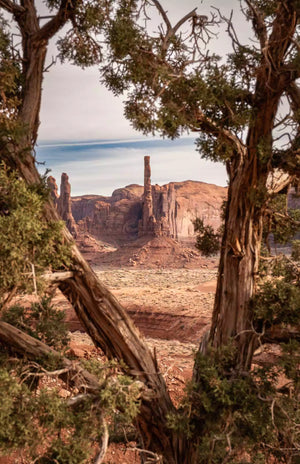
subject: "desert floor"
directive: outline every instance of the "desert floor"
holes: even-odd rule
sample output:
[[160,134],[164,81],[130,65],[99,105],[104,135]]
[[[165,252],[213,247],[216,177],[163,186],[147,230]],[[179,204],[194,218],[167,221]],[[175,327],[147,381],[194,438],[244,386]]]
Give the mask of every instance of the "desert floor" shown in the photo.
[[[113,293],[128,311],[143,334],[151,349],[155,349],[161,371],[166,380],[173,401],[178,404],[184,393],[184,388],[187,382],[191,379],[194,355],[202,334],[209,328],[216,284],[217,263],[210,261],[210,265],[199,269],[142,269],[132,268],[115,269],[111,268],[105,269],[96,268],[99,278]],[[75,354],[81,357],[89,357],[97,355],[89,338],[80,328],[75,316],[68,304],[64,302],[69,323],[72,330],[72,346]],[[134,464],[140,462],[136,451],[130,449],[135,444],[128,444],[127,450],[124,446],[111,445],[104,462],[110,464]],[[57,294],[57,298],[61,301],[61,297]]]

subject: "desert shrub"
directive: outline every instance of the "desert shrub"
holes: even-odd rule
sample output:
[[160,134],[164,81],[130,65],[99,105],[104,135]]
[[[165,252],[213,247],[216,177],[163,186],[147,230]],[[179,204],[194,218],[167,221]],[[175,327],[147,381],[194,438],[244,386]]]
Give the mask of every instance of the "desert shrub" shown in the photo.
[[[116,422],[124,427],[132,423],[139,410],[140,385],[122,374],[122,368],[115,362],[104,363],[97,360],[82,362],[80,369],[84,369],[94,376],[94,380],[98,386],[94,393],[85,393],[85,389],[70,381],[68,376],[61,376],[66,370],[64,358],[69,357],[75,363],[79,362],[72,359],[69,348],[69,333],[64,322],[65,312],[54,306],[42,278],[43,272],[63,269],[71,263],[71,248],[65,244],[61,233],[63,222],[47,221],[43,218],[43,209],[49,193],[42,181],[39,185],[28,187],[24,181],[2,164],[0,168],[0,300],[2,307],[0,319],[20,330],[20,338],[25,333],[53,348],[54,352],[40,358],[27,359],[25,347],[23,353],[17,352],[0,342],[0,456],[21,448],[23,463],[58,464],[82,464],[90,462],[97,449],[97,443],[101,442],[105,425],[114,430]],[[33,304],[28,305],[11,304],[7,296],[25,293],[35,293]]]
[[205,227],[203,219],[197,218],[193,221],[194,231],[197,232],[196,241],[195,247],[206,257],[216,254],[220,248],[220,232],[215,232],[211,225],[206,225]]
[[70,247],[65,244],[61,233],[64,223],[57,221],[46,221],[43,217],[43,208],[48,192],[43,183],[28,187],[25,182],[15,173],[8,170],[2,162],[0,166],[0,239],[1,243],[0,254],[0,305],[3,301],[4,295],[14,289],[32,291],[35,286],[42,285],[39,276],[48,268],[56,270],[61,269],[70,263]]

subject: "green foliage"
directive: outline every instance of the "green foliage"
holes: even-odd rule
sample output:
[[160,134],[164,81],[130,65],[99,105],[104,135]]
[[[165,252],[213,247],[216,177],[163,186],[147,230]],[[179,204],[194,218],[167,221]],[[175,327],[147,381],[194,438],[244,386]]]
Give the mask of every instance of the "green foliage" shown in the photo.
[[39,302],[32,303],[29,308],[19,305],[14,305],[4,311],[1,317],[2,320],[38,339],[57,350],[62,350],[68,345],[69,341],[68,329],[64,321],[65,317],[65,311],[56,309],[51,303],[51,298],[43,296]]
[[[25,381],[24,374],[28,377],[29,373],[35,374],[37,364],[18,366],[16,358],[12,363],[7,359],[2,358],[2,366],[0,370],[0,400],[1,404],[0,419],[0,453],[8,453],[13,450],[21,447],[24,455],[30,462],[34,459],[41,464],[57,462],[61,464],[83,464],[88,462],[93,452],[93,443],[99,443],[103,432],[103,417],[113,427],[114,421],[125,426],[132,422],[139,410],[139,385],[134,383],[127,377],[122,376],[117,366],[102,365],[102,382],[99,382],[99,394],[83,396],[76,405],[71,405],[60,393],[60,385],[56,381],[54,388],[40,386],[37,394],[31,389],[29,383]],[[69,389],[69,397],[76,396],[76,392]],[[19,366],[23,375],[18,376]],[[43,379],[47,380],[46,372]]]
[[[260,451],[264,452],[263,444],[275,439],[272,421],[271,404],[267,399],[275,394],[274,382],[277,378],[276,368],[264,369],[257,369],[250,373],[238,373],[234,371],[235,348],[233,344],[218,350],[211,350],[209,354],[205,356],[197,354],[195,367],[197,371],[197,377],[195,382],[189,385],[186,397],[182,405],[181,413],[186,416],[187,411],[189,411],[189,421],[187,433],[197,441],[197,464],[210,462],[215,464],[224,462],[241,463],[243,453],[247,452],[254,456]],[[176,423],[173,416],[172,428]]]
[[[177,414],[171,415],[168,419],[169,427],[183,433],[196,443],[197,464],[221,464],[225,462],[239,464],[246,462],[260,463],[275,462],[296,462],[299,453],[297,449],[297,425],[299,421],[299,343],[293,342],[284,347],[281,365],[256,366],[249,372],[237,372],[234,368],[235,349],[233,343],[220,349],[212,349],[204,356],[198,353],[195,361],[196,379],[187,387],[187,393]],[[280,390],[276,389],[281,375],[287,375],[289,388]]]
[[46,222],[43,218],[44,197],[36,191],[41,187],[29,187],[16,174],[11,172],[2,164],[0,168],[0,238],[1,242],[0,257],[0,286],[1,290],[0,303],[5,292],[10,292],[13,288],[26,289],[33,289],[34,279],[38,279],[41,274],[46,268],[60,269],[70,264],[70,247],[65,244],[61,234],[63,223],[54,221]]
[[296,261],[300,261],[300,240],[295,240],[293,241],[292,242],[292,248],[291,257]]
[[11,132],[16,130],[17,123],[16,119],[18,110],[20,103],[21,66],[18,59],[17,61],[13,54],[11,45],[12,41],[12,37],[10,32],[8,23],[0,12],[0,136],[4,135],[8,136]]
[[251,300],[250,305],[254,315],[254,321],[260,321],[265,327],[269,327],[275,324],[285,326],[297,326],[300,321],[300,272],[298,263],[289,257],[280,255],[273,258],[269,258],[265,261],[263,260],[264,265],[261,269],[260,276],[259,288],[255,296]]
[[280,243],[286,243],[292,239],[298,231],[300,222],[300,211],[296,209],[287,209],[287,194],[278,194],[273,197],[270,203],[269,207],[272,212],[271,222],[272,220],[271,226],[274,237],[275,242]]
[[11,172],[2,163],[0,171],[0,238],[2,245],[0,251],[0,279],[1,299],[5,302],[5,293],[14,290],[31,292],[36,282],[40,295],[28,308],[16,303],[2,312],[1,319],[54,348],[59,355],[52,355],[30,361],[25,358],[12,357],[4,348],[0,350],[0,455],[21,448],[26,462],[73,464],[81,464],[89,462],[94,449],[92,445],[102,439],[104,417],[112,425],[114,421],[126,425],[132,422],[139,410],[139,385],[126,376],[122,376],[119,366],[112,364],[104,365],[95,360],[91,363],[84,366],[90,373],[99,373],[99,392],[92,395],[83,395],[78,403],[72,404],[61,393],[62,387],[70,398],[79,394],[68,384],[57,378],[62,367],[61,356],[67,356],[69,339],[67,327],[64,322],[65,313],[53,305],[50,298],[43,295],[43,286],[39,284],[41,275],[46,269],[57,270],[69,265],[71,256],[70,247],[65,245],[61,235],[62,223],[46,222],[43,217],[43,208],[49,194],[43,183],[29,187],[15,173]]
[[276,324],[276,323],[297,325],[300,321],[300,287],[291,285],[291,283],[278,279],[269,282],[265,282],[261,287],[258,293],[253,297],[252,304],[255,309],[256,317],[263,320],[265,324]]
[[298,329],[300,321],[300,277],[299,266],[289,257],[281,256],[265,260],[257,295],[252,299],[250,309],[253,315],[253,335],[257,337],[257,345],[268,339],[269,334],[274,337],[283,335],[283,341],[280,345],[281,354],[276,363],[265,361],[255,365],[255,358],[251,371],[244,371],[236,368],[236,358],[237,350],[234,339],[227,345],[217,349],[210,347],[205,355],[199,352],[196,356],[193,381],[187,388],[187,393],[177,413],[169,416],[168,421],[169,426],[195,443],[197,453],[196,464],[221,464],[225,462],[234,464],[286,462],[297,463],[300,457],[298,442],[300,411],[299,395],[300,391],[300,346]]
[[204,256],[210,256],[217,253],[220,248],[220,233],[216,233],[210,225],[205,226],[203,220],[199,218],[196,218],[193,223],[194,225],[194,231],[198,233],[196,239],[196,243],[195,245],[197,249],[201,251]]
[[10,375],[9,370],[0,368],[0,402],[1,406],[0,411],[0,452],[4,453],[16,448],[26,446],[30,447],[38,443],[39,437],[36,425],[32,419],[35,412],[35,406],[32,402],[28,402],[30,395],[29,391],[26,385],[19,383],[16,378]]
[[[138,382],[134,383],[130,378],[121,374],[120,367],[114,360],[104,364],[95,359],[82,361],[82,367],[99,378],[99,391],[89,395],[82,394],[79,402],[69,403],[69,399],[77,395],[78,391],[70,387],[67,382],[58,381],[54,371],[61,369],[60,359],[37,359],[33,362],[29,362],[25,359],[12,358],[4,351],[0,352],[0,421],[0,454],[8,454],[13,450],[21,448],[26,462],[38,462],[42,464],[57,462],[61,464],[83,464],[89,462],[94,451],[93,444],[100,442],[103,431],[103,418],[113,430],[116,424],[124,426],[130,425],[140,410],[140,386]],[[45,315],[35,318],[39,314],[26,314],[24,309],[14,307],[5,314],[5,319],[33,336],[50,344],[58,350],[65,347],[66,336],[61,337],[61,321],[46,298],[43,303],[51,320],[40,323]],[[57,334],[54,336],[52,329],[57,322]],[[61,387],[67,395],[61,395]],[[39,310],[33,306],[33,312]]]

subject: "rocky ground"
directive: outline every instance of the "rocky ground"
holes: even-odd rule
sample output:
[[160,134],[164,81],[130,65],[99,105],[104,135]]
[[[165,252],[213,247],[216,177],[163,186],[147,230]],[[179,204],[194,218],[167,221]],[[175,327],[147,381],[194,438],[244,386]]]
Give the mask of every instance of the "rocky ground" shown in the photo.
[[[184,386],[192,378],[193,360],[201,335],[209,328],[216,284],[217,266],[217,258],[204,259],[193,250],[182,247],[172,240],[163,238],[142,241],[143,243],[133,244],[117,249],[97,241],[87,235],[79,245],[85,256],[92,264],[100,279],[113,293],[130,314],[152,350],[155,350],[161,371],[166,380],[173,402],[178,405],[184,393]],[[59,307],[66,310],[66,317],[71,333],[71,348],[75,356],[88,358],[101,356],[81,326],[72,308],[58,290],[53,301]],[[111,445],[104,461],[107,464],[140,464],[136,443],[129,443],[126,447],[122,445]],[[0,464],[15,464],[14,458],[0,458]]]
[[[101,280],[113,293],[128,311],[143,334],[151,349],[155,349],[161,371],[165,378],[173,401],[178,404],[184,393],[184,387],[192,376],[194,354],[202,334],[209,328],[216,284],[217,266],[217,258],[206,260],[202,259],[202,267],[197,269],[188,269],[183,267],[178,269],[168,269],[164,268],[144,269],[143,266],[118,268],[107,264],[97,265],[95,269]],[[88,357],[98,355],[89,338],[83,331],[74,313],[67,302],[63,303],[61,295],[57,294],[56,300],[64,305],[67,312],[67,319],[72,332],[72,347],[75,354],[80,357]],[[110,445],[105,461],[106,464],[136,464],[140,462],[134,443],[129,443],[127,447],[120,445]]]

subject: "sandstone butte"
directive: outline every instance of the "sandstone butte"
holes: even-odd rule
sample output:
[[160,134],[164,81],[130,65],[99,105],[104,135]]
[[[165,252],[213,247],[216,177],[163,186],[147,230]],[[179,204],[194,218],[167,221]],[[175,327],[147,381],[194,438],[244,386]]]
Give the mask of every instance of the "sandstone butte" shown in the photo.
[[58,189],[54,178],[50,176],[48,182],[53,200],[71,232],[75,236],[87,233],[97,239],[118,245],[144,237],[168,237],[185,244],[194,243],[194,233],[193,220],[197,217],[203,219],[205,224],[212,225],[215,230],[221,225],[221,207],[227,195],[227,188],[196,181],[173,182],[162,186],[151,184],[150,156],[144,156],[144,186],[134,184],[115,190],[110,197],[98,195],[84,195],[71,198],[71,191],[67,174],[63,173],[61,180],[60,197],[58,193]]

